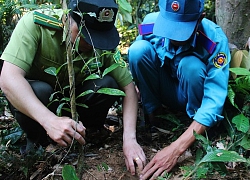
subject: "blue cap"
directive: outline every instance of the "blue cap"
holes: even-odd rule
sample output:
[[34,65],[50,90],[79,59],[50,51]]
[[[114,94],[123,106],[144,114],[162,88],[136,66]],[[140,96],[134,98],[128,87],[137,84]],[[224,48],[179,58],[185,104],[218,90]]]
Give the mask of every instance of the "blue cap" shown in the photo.
[[153,32],[155,35],[165,37],[172,40],[181,41],[185,41],[189,39],[194,31],[195,28],[198,20],[202,13],[204,9],[204,0],[159,0],[159,4],[160,12],[155,22]]

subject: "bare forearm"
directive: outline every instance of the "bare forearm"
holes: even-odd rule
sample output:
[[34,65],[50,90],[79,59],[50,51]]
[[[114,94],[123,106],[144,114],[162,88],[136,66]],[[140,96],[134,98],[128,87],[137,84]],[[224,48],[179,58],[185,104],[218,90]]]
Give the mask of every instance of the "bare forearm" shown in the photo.
[[[20,68],[16,68],[15,66],[7,64],[8,65],[5,64],[1,74],[1,88],[5,94],[7,98],[11,103],[17,109],[31,118],[37,121],[41,124],[43,124],[42,120],[47,119],[52,117],[50,116],[56,116],[44,106],[36,96],[27,80],[24,77],[24,73]],[[12,74],[11,75],[7,72],[12,72]],[[11,66],[11,69],[8,68]]]
[[136,137],[136,130],[137,112],[138,104],[136,91],[135,90],[134,85],[135,84],[131,83],[125,87],[124,88],[125,94],[126,92],[126,97],[124,97],[123,106],[123,124],[124,128],[123,139],[130,138],[135,139]]
[[203,134],[205,132],[206,128],[205,126],[195,121],[193,121],[189,127],[176,141],[171,144],[176,147],[177,147],[178,154],[180,155],[188,149],[192,144],[195,140],[195,138],[193,134],[194,130],[197,134]]

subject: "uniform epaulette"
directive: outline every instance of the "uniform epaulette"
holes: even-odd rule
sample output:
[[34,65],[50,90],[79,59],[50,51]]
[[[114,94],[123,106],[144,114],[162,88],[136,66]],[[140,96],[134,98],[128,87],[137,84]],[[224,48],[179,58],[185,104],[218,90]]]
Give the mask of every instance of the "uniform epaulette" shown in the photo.
[[[203,47],[204,48],[206,49],[209,54],[212,54],[214,52],[216,45],[216,43],[214,42],[206,36],[203,32],[199,31],[197,33],[197,42],[199,42]],[[145,35],[152,34],[153,32],[154,23],[151,23],[147,24],[139,24],[138,28],[139,30],[139,34],[141,35]]]
[[217,44],[210,39],[202,32],[199,30],[197,33],[197,41],[206,49],[209,54],[212,54],[214,52],[216,45]]
[[151,24],[139,24],[138,27],[140,36],[141,35],[146,35],[154,33],[153,32],[154,23],[149,23]]
[[63,25],[61,21],[56,19],[57,18],[52,17],[42,13],[35,11],[34,12],[34,23],[50,28],[57,30],[62,30]]

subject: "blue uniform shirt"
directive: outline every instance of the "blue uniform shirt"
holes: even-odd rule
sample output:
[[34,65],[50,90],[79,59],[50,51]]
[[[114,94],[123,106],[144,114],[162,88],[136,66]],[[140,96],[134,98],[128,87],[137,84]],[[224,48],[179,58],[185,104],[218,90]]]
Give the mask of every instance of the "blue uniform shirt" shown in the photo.
[[[169,39],[157,36],[153,34],[139,35],[136,40],[146,40],[150,42],[153,46],[161,62],[162,67],[166,61],[171,61],[171,72],[173,77],[177,77],[177,69],[178,65],[182,58],[186,55],[193,55],[199,58],[206,66],[206,76],[204,82],[204,89],[202,101],[200,106],[196,111],[187,108],[187,114],[196,121],[204,125],[209,127],[214,125],[218,121],[223,119],[222,112],[224,103],[227,95],[227,91],[229,74],[229,63],[231,58],[227,38],[221,28],[217,25],[209,20],[204,18],[198,28],[199,32],[204,33],[207,38],[205,45],[208,45],[210,49],[209,43],[214,42],[216,45],[214,49],[209,52],[207,48],[204,48],[204,42],[198,41],[198,39],[201,34],[197,32],[192,38],[189,43],[184,46],[179,47],[175,52],[175,50]],[[144,19],[143,24],[154,23],[159,13],[160,12],[148,14]]]

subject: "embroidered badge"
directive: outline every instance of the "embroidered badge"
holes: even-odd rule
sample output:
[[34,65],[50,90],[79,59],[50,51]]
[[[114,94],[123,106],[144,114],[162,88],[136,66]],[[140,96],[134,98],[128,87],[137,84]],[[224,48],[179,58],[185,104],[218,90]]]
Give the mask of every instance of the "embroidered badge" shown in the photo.
[[117,63],[122,67],[127,67],[127,64],[126,63],[122,58],[119,50],[118,50],[114,53],[113,58],[116,63]]
[[100,22],[104,22],[104,21],[108,22],[112,22],[113,20],[114,15],[114,11],[111,9],[106,9],[104,8],[103,10],[99,12],[99,17],[96,19]]
[[172,11],[176,11],[175,12],[179,10],[180,6],[178,1],[173,1],[171,5],[171,8],[174,10]]
[[219,68],[223,66],[226,62],[226,55],[224,53],[220,52],[221,53],[218,53],[216,57],[213,59],[213,64],[214,62],[215,67]]

